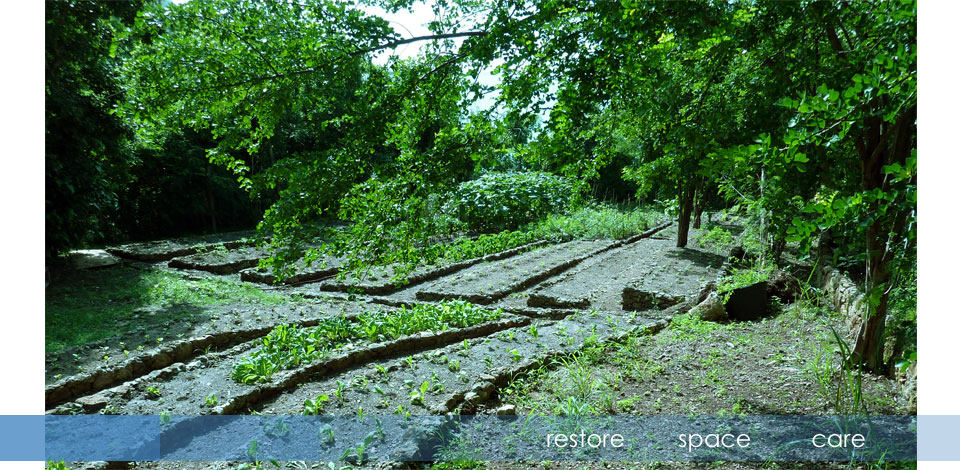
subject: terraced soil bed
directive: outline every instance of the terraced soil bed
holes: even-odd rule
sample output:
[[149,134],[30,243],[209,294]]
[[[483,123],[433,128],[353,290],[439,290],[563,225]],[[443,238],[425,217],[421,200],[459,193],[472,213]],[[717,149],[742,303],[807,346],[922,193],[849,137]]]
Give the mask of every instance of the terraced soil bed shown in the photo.
[[442,262],[432,265],[419,266],[398,280],[396,266],[392,265],[371,267],[369,271],[359,276],[351,275],[344,279],[333,279],[320,283],[316,288],[312,286],[301,290],[306,295],[314,295],[317,290],[324,291],[356,293],[371,295],[383,295],[392,293],[404,287],[423,283],[484,262],[491,262],[511,257],[550,244],[546,241],[538,241],[529,244],[480,257],[456,262]]
[[[676,248],[672,239],[645,238],[586,260],[574,268],[544,283],[530,293],[526,303],[529,307],[552,308],[595,308],[607,311],[621,310],[622,291],[629,286],[638,286],[656,292],[668,292],[679,300],[698,293],[703,284],[714,278],[723,259],[721,255],[700,247],[691,241],[687,248]],[[668,307],[675,302],[661,305],[647,305],[637,310]],[[675,228],[671,227],[661,232],[668,238]]]
[[[328,278],[338,273],[343,265],[344,259],[335,257],[322,257],[321,259],[315,260],[308,265],[305,260],[301,259],[295,262],[292,267],[293,272],[285,277],[280,281],[284,284],[298,284],[316,281]],[[242,281],[269,284],[275,284],[278,280],[272,268],[261,269],[261,268],[252,267],[240,271]]]
[[224,249],[217,249],[201,252],[186,256],[175,258],[169,261],[168,266],[179,269],[189,269],[200,270],[218,274],[232,274],[244,269],[256,266],[260,260],[270,256],[266,250],[254,247],[245,246],[230,250]]
[[202,251],[208,251],[220,248],[231,249],[252,245],[255,231],[238,231],[193,237],[134,243],[106,248],[108,252],[118,257],[147,262],[167,261],[173,258],[190,255]]
[[413,289],[417,300],[426,301],[433,301],[445,299],[463,299],[475,303],[488,304],[566,270],[588,257],[616,246],[618,242],[607,240],[591,240],[562,243],[499,261],[480,263],[464,270]]
[[[429,330],[417,330],[417,326],[407,327],[419,332],[380,342],[365,341],[359,338],[345,342],[335,341],[336,348],[323,353],[317,360],[308,355],[287,366],[280,366],[265,376],[264,383],[242,383],[236,373],[238,365],[247,363],[265,352],[272,353],[269,347],[282,339],[271,332],[271,343],[259,338],[236,346],[226,351],[202,355],[188,364],[176,363],[99,393],[94,399],[84,398],[75,403],[63,405],[56,411],[61,413],[73,410],[96,411],[100,409],[117,414],[155,414],[158,409],[175,414],[214,414],[242,412],[266,395],[274,394],[298,384],[308,375],[328,373],[371,361],[419,350],[433,348],[464,339],[484,335],[529,321],[521,318],[508,316],[487,322],[478,317],[479,324],[450,329],[446,326],[423,326]],[[320,320],[320,324],[345,325],[366,328],[367,322],[358,323],[367,313],[349,318],[328,316]],[[375,315],[389,315],[388,311]]]
[[428,414],[443,413],[460,408],[472,409],[491,399],[498,385],[502,385],[513,375],[534,366],[547,358],[576,351],[585,345],[607,341],[633,328],[653,330],[660,321],[642,316],[621,317],[581,314],[564,320],[552,321],[535,321],[525,326],[508,329],[480,338],[378,364],[370,364],[310,382],[265,404],[259,411],[268,414],[298,414],[303,412],[305,402],[326,395],[322,412],[333,414],[357,414],[359,409],[371,414]]
[[[91,376],[122,367],[129,362],[143,360],[153,363],[152,357],[183,342],[193,342],[202,350],[210,346],[214,351],[226,344],[235,344],[251,332],[262,332],[282,323],[297,323],[327,315],[353,315],[372,308],[369,304],[362,302],[307,300],[291,298],[287,303],[268,304],[238,301],[230,304],[189,308],[178,306],[169,306],[176,314],[167,315],[166,310],[144,309],[133,311],[128,322],[139,322],[139,326],[126,333],[114,336],[98,342],[47,354],[45,373],[47,385],[73,380],[75,376]],[[217,340],[200,345],[206,337],[216,338],[224,337],[224,341]],[[231,334],[236,334],[236,338],[230,338]]]

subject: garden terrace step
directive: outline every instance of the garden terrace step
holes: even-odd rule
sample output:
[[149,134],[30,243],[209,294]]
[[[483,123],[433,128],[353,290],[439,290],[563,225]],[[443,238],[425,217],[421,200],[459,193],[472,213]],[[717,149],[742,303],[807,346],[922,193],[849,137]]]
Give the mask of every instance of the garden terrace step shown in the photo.
[[[280,324],[293,324],[303,327],[317,326],[321,320],[341,315],[349,319],[355,319],[362,310],[350,312],[339,310],[335,313],[331,311],[320,317],[299,320],[289,319],[262,327],[223,331],[217,331],[201,336],[173,341],[153,350],[136,354],[117,364],[102,366],[91,371],[65,378],[46,387],[45,394],[45,406],[49,409],[83,396],[95,393],[167,367],[173,364],[207,354],[209,350],[235,346],[243,343],[254,344]],[[355,307],[363,304],[343,304],[346,306]]]
[[[380,364],[383,371],[372,365],[318,378],[265,403],[258,411],[267,414],[301,414],[306,400],[322,395],[329,395],[324,412],[331,414],[356,414],[358,407],[371,414],[393,414],[399,405],[414,414],[446,413],[455,409],[478,383],[486,382],[489,377],[507,376],[535,361],[557,354],[567,354],[577,351],[585,345],[617,338],[634,328],[648,328],[665,321],[632,314],[581,314],[556,321],[538,320],[525,325],[503,330],[485,337],[454,344]],[[422,397],[422,402],[413,403],[409,393],[418,391],[424,381],[431,382],[428,393]],[[334,396],[340,382],[344,402]],[[443,385],[443,391],[436,388],[438,383]]]
[[[637,251],[638,261],[629,271],[626,281],[616,284],[621,290],[619,298],[623,310],[635,311],[666,308],[698,294],[704,285],[716,279],[726,258],[710,250],[699,248],[692,239],[686,248],[676,248],[673,240],[648,239],[638,245],[648,247],[648,251]],[[611,293],[611,302],[617,301],[615,293]]]
[[173,258],[180,257],[203,251],[208,251],[222,247],[232,249],[252,245],[255,232],[251,231],[239,231],[195,237],[143,242],[127,244],[106,249],[109,253],[119,257],[147,262],[167,261]]
[[[368,273],[361,278],[352,276],[345,279],[330,279],[319,284],[318,289],[324,291],[359,293],[370,295],[387,295],[400,289],[430,281],[456,272],[484,262],[490,262],[508,258],[527,251],[549,244],[549,241],[541,240],[503,251],[467,260],[452,263],[417,267],[400,281],[394,281],[395,271],[395,265],[372,267]],[[311,295],[306,290],[305,295]]]
[[[245,352],[253,352],[261,343],[260,339],[241,344],[226,352],[202,356],[189,364],[177,363],[101,393],[107,399],[104,405],[109,411],[121,414],[155,414],[159,409],[178,414],[237,414],[256,406],[258,402],[294,387],[317,375],[333,374],[343,370],[394,357],[490,334],[497,331],[530,323],[528,318],[507,316],[500,319],[465,328],[458,328],[435,332],[422,332],[392,340],[349,348],[296,368],[276,372],[269,383],[261,384],[241,384],[232,379],[233,366]],[[207,404],[206,397],[211,393],[217,396],[215,405]],[[78,408],[65,405],[61,411]]]
[[496,301],[514,292],[520,291],[572,267],[589,257],[618,246],[623,243],[609,240],[594,240],[590,241],[574,241],[563,243],[495,262],[479,264],[459,272],[454,275],[442,278],[416,289],[416,300],[433,301],[449,299],[463,299],[475,303],[488,304]]
[[[320,259],[315,260],[308,266],[304,259],[300,259],[293,264],[293,273],[283,279],[282,284],[299,284],[313,282],[325,279],[337,274],[343,266],[344,259],[336,257],[325,256]],[[262,269],[255,267],[250,267],[239,272],[242,281],[270,284],[274,284],[277,278],[273,269]]]
[[[639,267],[649,264],[654,264],[665,252],[666,246],[642,239],[652,236],[670,224],[663,224],[641,234],[624,241],[624,245],[587,260],[563,274],[540,285],[527,299],[527,305],[531,307],[552,308],[570,308],[585,309],[591,307],[613,310],[618,309],[619,293],[627,282],[639,275]],[[608,301],[615,296],[614,302]]]
[[260,260],[270,256],[266,250],[254,247],[240,247],[232,250],[214,250],[196,253],[191,255],[175,258],[168,262],[168,266],[174,268],[200,270],[218,274],[232,274],[251,267],[257,266]]

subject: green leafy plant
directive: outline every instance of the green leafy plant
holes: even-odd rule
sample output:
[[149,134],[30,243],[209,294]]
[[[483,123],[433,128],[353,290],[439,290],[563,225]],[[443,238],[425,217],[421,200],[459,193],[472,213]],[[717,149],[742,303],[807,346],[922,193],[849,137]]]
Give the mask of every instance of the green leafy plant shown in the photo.
[[412,404],[424,406],[424,399],[427,393],[430,388],[430,381],[425,381],[421,383],[418,391],[411,392],[409,396]]
[[218,403],[218,399],[216,395],[212,393],[205,397],[205,402],[208,407],[215,407]]
[[311,399],[306,400],[304,404],[304,408],[302,412],[303,415],[318,415],[322,414],[327,401],[329,401],[329,395],[322,394],[311,400]]

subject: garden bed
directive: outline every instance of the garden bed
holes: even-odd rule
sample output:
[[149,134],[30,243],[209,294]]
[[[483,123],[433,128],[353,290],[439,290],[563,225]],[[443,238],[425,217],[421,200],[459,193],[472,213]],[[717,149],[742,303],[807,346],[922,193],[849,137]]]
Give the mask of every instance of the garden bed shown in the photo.
[[232,274],[251,267],[257,266],[260,260],[270,256],[266,250],[254,247],[245,246],[234,249],[214,249],[172,259],[168,262],[168,266],[179,269],[189,269],[200,270],[218,274]]
[[445,277],[416,289],[416,299],[423,301],[433,301],[447,299],[462,299],[477,303],[489,304],[510,294],[529,287],[574,266],[581,261],[618,245],[620,243],[607,240],[567,242],[503,260],[494,262],[481,263],[459,272],[451,276]]
[[[283,278],[282,284],[301,284],[325,279],[338,273],[345,261],[341,258],[324,256],[320,259],[315,260],[308,265],[302,257],[292,265],[293,273]],[[269,284],[274,284],[278,281],[273,268],[263,268],[251,267],[240,271],[241,281]]]
[[167,261],[177,257],[187,256],[202,251],[208,251],[221,248],[232,249],[253,244],[254,231],[238,231],[185,238],[171,239],[127,244],[106,249],[109,253],[119,257],[147,262]]

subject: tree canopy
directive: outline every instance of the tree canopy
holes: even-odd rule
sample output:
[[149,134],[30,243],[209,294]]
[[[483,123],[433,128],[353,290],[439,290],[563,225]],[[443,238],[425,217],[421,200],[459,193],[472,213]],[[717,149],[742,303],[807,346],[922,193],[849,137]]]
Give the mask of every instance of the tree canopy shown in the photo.
[[[227,171],[263,212],[259,227],[277,249],[276,265],[291,262],[319,235],[358,265],[389,260],[415,262],[425,241],[465,229],[442,215],[442,205],[464,184],[487,172],[537,170],[575,182],[576,196],[599,195],[673,201],[679,220],[678,247],[687,244],[687,228],[706,206],[739,205],[754,214],[761,230],[761,254],[778,261],[788,241],[807,247],[828,232],[836,243],[835,262],[862,265],[874,312],[858,337],[857,360],[876,370],[881,364],[883,325],[890,290],[903,266],[915,266],[916,195],[916,1],[707,2],[528,0],[439,0],[431,4],[436,16],[426,35],[410,38],[368,7],[397,11],[414,6],[413,0],[303,0],[264,2],[249,0],[192,0],[182,3],[48,1],[48,206],[48,233],[65,234],[47,244],[52,252],[82,243],[92,213],[104,221],[123,177],[108,174],[128,172],[131,155],[162,151],[188,134],[218,170],[196,168],[190,172]],[[378,55],[415,42],[425,47],[415,57],[378,59]],[[472,105],[493,95],[497,106],[478,110]],[[350,221],[346,229],[330,231],[330,219]],[[492,86],[478,77],[491,69],[498,77]],[[84,157],[72,162],[66,148],[75,148]]]

